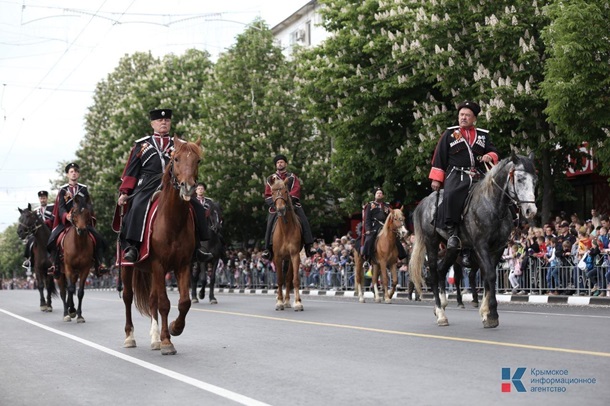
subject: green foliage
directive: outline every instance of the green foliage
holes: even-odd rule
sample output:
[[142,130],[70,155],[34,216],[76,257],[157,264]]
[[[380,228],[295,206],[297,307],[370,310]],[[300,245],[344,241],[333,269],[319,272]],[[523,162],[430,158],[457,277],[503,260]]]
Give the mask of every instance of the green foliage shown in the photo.
[[553,22],[544,29],[543,37],[548,44],[549,57],[545,65],[545,77],[542,87],[544,96],[548,103],[545,111],[552,122],[576,144],[586,140],[596,148],[596,154],[603,173],[610,174],[610,168],[607,164],[610,154],[610,148],[605,141],[609,134],[610,120],[610,43],[608,36],[610,29],[610,3],[606,0],[598,0],[590,1],[578,0],[569,2],[561,1],[554,1],[547,7],[547,11]]
[[25,269],[21,266],[24,260],[23,255],[24,249],[24,245],[17,235],[17,229],[18,225],[14,224],[6,228],[0,235],[0,276],[5,279],[16,277],[25,277]]
[[285,153],[289,160],[289,170],[295,172],[302,180],[302,196],[305,210],[314,226],[327,220],[328,202],[332,195],[324,186],[331,146],[311,125],[302,114],[302,100],[295,99],[293,69],[283,56],[280,48],[274,45],[272,33],[262,22],[257,20],[242,34],[237,37],[237,43],[219,58],[214,68],[213,80],[208,82],[203,93],[201,131],[206,136],[203,142],[205,153],[202,172],[208,184],[209,195],[221,202],[227,235],[234,241],[245,242],[254,237],[263,238],[266,214],[263,197],[266,177],[275,172],[272,160],[277,153]]

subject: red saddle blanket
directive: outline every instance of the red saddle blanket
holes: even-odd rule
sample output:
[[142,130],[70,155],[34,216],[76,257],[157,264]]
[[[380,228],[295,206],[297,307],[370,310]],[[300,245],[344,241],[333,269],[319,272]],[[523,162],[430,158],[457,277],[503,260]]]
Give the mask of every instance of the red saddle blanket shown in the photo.
[[[145,227],[143,235],[143,240],[141,243],[139,251],[139,259],[134,263],[123,260],[123,253],[119,243],[117,241],[117,260],[116,265],[119,266],[118,258],[122,259],[120,266],[132,266],[147,259],[150,253],[150,246],[153,227],[157,212],[159,199],[155,199],[152,203],[146,219]],[[191,221],[194,221],[194,216],[193,209],[189,207]]]
[[[57,245],[61,250],[62,254],[63,252],[64,244],[64,240],[66,235],[69,230],[75,228],[72,226],[68,226],[61,232],[57,238]],[[96,243],[96,241],[93,235],[89,232],[88,231],[88,236],[92,241],[95,249]]]

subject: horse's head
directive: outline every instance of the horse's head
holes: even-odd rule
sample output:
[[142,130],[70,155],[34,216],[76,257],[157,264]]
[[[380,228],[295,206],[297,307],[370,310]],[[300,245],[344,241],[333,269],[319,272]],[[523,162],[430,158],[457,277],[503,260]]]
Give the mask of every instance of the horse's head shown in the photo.
[[408,233],[404,224],[405,218],[403,213],[401,209],[393,209],[388,216],[386,223],[397,236],[401,239],[405,239]]
[[513,153],[510,159],[512,167],[509,171],[507,188],[507,192],[510,197],[519,208],[524,216],[529,219],[533,218],[537,214],[537,209],[535,199],[535,192],[537,181],[537,176],[534,164],[534,155],[532,153],[527,157],[517,155]]
[[271,187],[273,203],[276,210],[279,216],[283,216],[286,214],[286,210],[290,207],[291,202],[286,185],[282,179],[274,175],[275,180]]
[[165,174],[169,174],[172,186],[179,192],[180,198],[186,201],[190,200],[196,189],[198,173],[198,167],[201,160],[200,138],[195,142],[188,142],[176,136],[174,138],[174,145],[175,149],[172,156],[168,170]]
[[17,233],[20,239],[26,239],[30,235],[34,234],[39,225],[37,220],[38,216],[32,211],[31,204],[28,204],[28,207],[25,209],[18,208],[20,215]]
[[87,232],[87,226],[92,225],[92,205],[90,201],[78,195],[76,195],[73,200],[73,205],[71,211],[71,222],[75,228],[79,236]]

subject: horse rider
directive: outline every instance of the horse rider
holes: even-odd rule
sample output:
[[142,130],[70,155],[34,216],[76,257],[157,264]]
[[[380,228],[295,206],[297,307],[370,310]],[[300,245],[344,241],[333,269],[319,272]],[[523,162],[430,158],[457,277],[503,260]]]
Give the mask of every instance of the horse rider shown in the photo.
[[288,160],[285,155],[280,154],[275,157],[273,161],[276,168],[276,172],[268,177],[266,181],[264,194],[265,202],[269,207],[266,232],[265,237],[265,250],[262,255],[264,259],[270,259],[273,257],[272,250],[272,244],[273,238],[272,236],[273,226],[277,217],[271,188],[274,182],[274,177],[278,177],[283,180],[290,196],[294,207],[295,213],[299,219],[301,225],[306,255],[309,257],[314,254],[312,247],[314,240],[308,220],[300,202],[300,192],[301,188],[299,178],[293,173],[287,171]]
[[[136,140],[132,148],[121,178],[122,183],[119,188],[120,194],[118,201],[119,207],[130,203],[122,222],[122,226],[117,226],[120,222],[120,216],[117,209],[113,223],[113,229],[120,234],[122,244],[125,248],[123,257],[125,261],[134,263],[138,260],[140,244],[143,240],[146,218],[152,203],[151,198],[155,192],[160,188],[164,171],[171,159],[171,155],[174,150],[174,138],[169,136],[171,127],[172,109],[156,109],[149,112],[150,120],[154,133]],[[191,206],[195,214],[197,247],[209,239],[207,223],[203,206],[191,200]],[[212,255],[201,248],[197,248],[196,253],[198,258],[203,261],[211,259]]]
[[[457,106],[459,125],[446,128],[436,147],[433,157],[431,170],[429,174],[432,189],[437,192],[444,187],[444,195],[442,204],[437,208],[436,227],[446,230],[448,235],[447,250],[454,251],[460,247],[461,243],[458,236],[458,231],[465,202],[471,186],[480,178],[480,174],[486,170],[485,163],[491,163],[496,164],[499,159],[498,152],[492,142],[488,130],[476,128],[476,121],[481,109],[477,103],[470,101],[464,101]],[[462,250],[463,266],[470,267],[469,250]]]
[[[53,212],[54,220],[53,227],[47,247],[52,259],[52,265],[49,270],[57,280],[60,275],[60,266],[59,257],[60,251],[57,245],[57,239],[62,232],[71,225],[71,212],[74,197],[78,195],[86,201],[90,202],[91,200],[87,186],[79,183],[80,169],[78,164],[74,163],[70,163],[64,168],[67,175],[68,183],[60,187],[56,199]],[[92,234],[95,240],[94,265],[94,275],[99,276],[103,273],[107,272],[107,268],[103,265],[103,257],[106,247],[106,243],[104,239],[95,228],[93,223],[87,226],[88,231]]]
[[[209,226],[207,227],[217,224],[219,228],[216,231],[217,235],[222,243],[224,244],[224,239],[221,234],[221,230],[223,221],[222,216],[222,211],[220,205],[212,199],[206,196],[207,186],[204,182],[198,182],[196,189],[196,201],[202,205],[204,209],[205,213],[205,217]],[[214,214],[218,217],[212,220],[212,208],[215,204],[217,210]]]
[[[40,205],[36,210],[36,213],[42,222],[51,230],[53,225],[54,216],[53,215],[54,205],[48,205],[48,192],[44,190],[38,191],[38,197]],[[31,262],[32,250],[35,239],[33,234],[28,237],[26,242],[24,256],[26,259],[22,265],[27,268],[31,266]]]
[[[373,248],[378,233],[383,227],[387,218],[391,211],[390,203],[384,202],[384,191],[379,187],[375,189],[374,200],[366,204],[363,210],[363,219],[362,223],[364,230],[362,234],[364,241],[361,247],[361,254],[364,260],[370,262],[373,256]],[[401,260],[408,256],[399,238],[396,238],[396,246],[398,250],[398,258]]]

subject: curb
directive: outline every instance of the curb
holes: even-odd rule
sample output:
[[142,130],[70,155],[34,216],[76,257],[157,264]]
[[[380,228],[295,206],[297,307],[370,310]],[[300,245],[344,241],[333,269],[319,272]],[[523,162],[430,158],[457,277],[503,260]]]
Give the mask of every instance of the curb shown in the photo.
[[[610,307],[610,297],[567,296],[527,295],[496,294],[497,303],[537,304],[585,306],[593,305]],[[358,296],[355,291],[339,291],[308,289],[304,289],[300,291],[301,295],[333,297],[358,298]],[[275,295],[275,289],[256,289],[222,288],[215,288],[215,293],[243,294],[250,295]],[[408,293],[404,292],[397,292],[393,299],[399,299],[404,301],[408,301]],[[92,288],[86,290],[99,291],[116,291],[116,288]],[[429,300],[433,300],[433,293],[423,293],[422,299]],[[472,294],[462,294],[463,301],[472,301]],[[373,292],[368,291],[364,293],[365,299],[374,299]],[[456,301],[457,296],[454,292],[447,295],[449,300]],[[171,291],[176,290],[176,288],[170,288]]]

